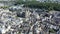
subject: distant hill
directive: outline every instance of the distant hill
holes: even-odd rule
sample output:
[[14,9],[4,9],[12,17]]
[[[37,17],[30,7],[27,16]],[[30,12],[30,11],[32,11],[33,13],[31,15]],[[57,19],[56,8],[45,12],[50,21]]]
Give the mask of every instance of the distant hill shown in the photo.
[[14,4],[16,0],[0,0],[0,6],[6,6],[13,5]]
[[1,1],[17,1],[15,0],[0,0]]
[[21,1],[34,1],[45,2],[60,2],[60,0],[18,0]]

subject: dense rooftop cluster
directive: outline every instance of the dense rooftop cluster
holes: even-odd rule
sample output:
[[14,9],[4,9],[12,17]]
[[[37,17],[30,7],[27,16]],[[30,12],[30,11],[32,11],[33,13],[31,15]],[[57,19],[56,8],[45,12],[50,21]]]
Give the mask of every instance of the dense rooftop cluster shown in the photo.
[[[20,20],[22,19],[18,17],[17,19],[16,16],[16,12],[11,12],[8,10],[0,9],[0,31],[2,34],[6,33],[7,34],[6,32],[10,31],[9,30],[13,31],[15,29],[11,28],[15,26],[13,25],[18,26],[20,25],[20,23],[24,22]],[[18,23],[17,24],[17,22],[18,22]],[[8,34],[9,34],[9,33],[8,32]]]
[[15,7],[11,8],[11,7],[8,9],[0,9],[0,34],[60,34],[60,12],[58,11],[52,11],[46,12],[47,10],[38,9],[36,8],[37,9],[32,8],[28,8],[24,7],[20,6],[22,7],[18,6],[17,5],[18,8]]
[[60,1],[58,0],[0,0],[0,34],[60,34]]

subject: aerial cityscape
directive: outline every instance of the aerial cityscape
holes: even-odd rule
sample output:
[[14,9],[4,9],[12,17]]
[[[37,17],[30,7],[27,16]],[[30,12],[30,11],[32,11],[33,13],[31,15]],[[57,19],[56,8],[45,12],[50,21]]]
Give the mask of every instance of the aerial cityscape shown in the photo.
[[60,34],[60,0],[0,0],[0,34]]

